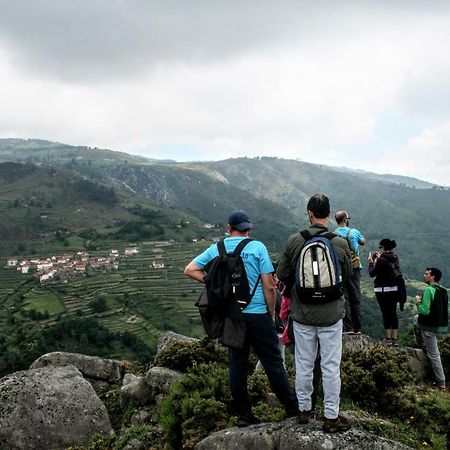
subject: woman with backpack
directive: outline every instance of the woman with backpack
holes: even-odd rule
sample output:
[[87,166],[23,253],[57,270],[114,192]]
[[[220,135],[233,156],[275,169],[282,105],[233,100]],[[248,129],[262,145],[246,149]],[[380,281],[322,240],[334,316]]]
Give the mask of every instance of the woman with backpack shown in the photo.
[[404,302],[403,293],[399,285],[399,279],[403,280],[400,269],[400,259],[398,254],[392,251],[396,246],[395,240],[385,238],[380,241],[379,246],[380,252],[370,253],[368,259],[368,271],[371,278],[375,277],[374,284],[374,291],[382,314],[384,327],[384,343],[391,346],[397,346],[398,328],[397,303],[401,303],[401,309]]

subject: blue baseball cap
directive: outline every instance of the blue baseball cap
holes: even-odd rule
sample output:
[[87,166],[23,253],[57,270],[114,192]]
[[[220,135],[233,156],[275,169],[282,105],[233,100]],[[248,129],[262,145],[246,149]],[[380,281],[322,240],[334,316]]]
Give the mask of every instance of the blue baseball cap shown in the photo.
[[252,224],[246,212],[242,210],[236,210],[229,216],[228,220],[228,224],[232,226],[235,229],[239,231],[245,231],[253,228]]

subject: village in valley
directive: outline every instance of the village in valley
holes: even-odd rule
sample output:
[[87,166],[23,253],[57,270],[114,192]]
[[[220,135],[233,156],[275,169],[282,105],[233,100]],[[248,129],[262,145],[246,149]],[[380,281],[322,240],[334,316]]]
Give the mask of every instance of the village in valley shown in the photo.
[[[111,249],[108,255],[103,257],[95,256],[91,256],[88,252],[80,251],[76,253],[67,253],[49,258],[33,258],[20,260],[15,258],[11,258],[7,260],[7,267],[11,268],[16,267],[18,271],[24,274],[33,273],[39,280],[42,285],[50,281],[61,282],[65,282],[76,277],[84,275],[88,273],[92,275],[114,270],[118,270],[120,257],[128,257],[139,253],[139,248],[135,246],[124,247],[124,254],[120,255],[118,249]],[[159,268],[164,267],[164,263],[155,260],[152,264],[152,268]]]

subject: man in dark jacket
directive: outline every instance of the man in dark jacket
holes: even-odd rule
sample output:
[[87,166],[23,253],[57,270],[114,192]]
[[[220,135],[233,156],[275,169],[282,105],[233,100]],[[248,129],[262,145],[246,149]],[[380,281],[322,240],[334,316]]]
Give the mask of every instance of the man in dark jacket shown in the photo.
[[437,341],[437,335],[448,333],[448,296],[446,288],[438,284],[443,273],[437,268],[427,268],[424,275],[424,280],[428,285],[421,296],[417,295],[415,299],[418,313],[415,323],[419,330],[426,348],[427,354],[432,366],[435,377],[440,388],[446,389],[446,382]]
[[[318,349],[320,343],[320,351],[324,398],[324,419],[323,430],[327,432],[347,431],[351,426],[350,421],[339,414],[340,383],[340,365],[342,349],[342,322],[345,312],[345,301],[342,294],[339,299],[324,303],[304,303],[298,296],[295,284],[296,276],[295,272],[296,264],[305,240],[299,232],[290,237],[281,257],[277,272],[279,277],[286,285],[286,292],[291,294],[292,304],[291,316],[294,321],[296,376],[296,390],[299,406],[298,423],[305,424],[309,421],[312,405],[311,397],[313,390],[313,371]],[[327,226],[330,209],[329,199],[324,194],[316,194],[309,199],[307,206],[307,213],[311,225],[308,230],[311,235],[323,234],[328,232]],[[342,281],[346,281],[352,272],[351,257],[348,245],[345,239],[334,233],[331,242],[339,262]]]

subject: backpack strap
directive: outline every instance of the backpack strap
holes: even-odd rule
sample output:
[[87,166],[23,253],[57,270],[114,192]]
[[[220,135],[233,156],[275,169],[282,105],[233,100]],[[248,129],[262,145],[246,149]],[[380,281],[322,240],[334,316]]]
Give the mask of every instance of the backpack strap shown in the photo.
[[225,245],[223,240],[219,240],[217,243],[218,253],[219,251],[219,256],[222,256],[226,254],[227,253],[226,250]]
[[312,236],[310,232],[308,231],[310,230],[304,230],[300,232],[301,236],[303,237],[305,241],[309,240]]
[[[246,245],[254,239],[249,238],[245,238],[238,244],[232,254],[234,256],[235,256],[239,255]],[[252,299],[255,293],[259,283],[261,279],[261,274],[260,274],[251,293],[251,295],[250,299]]]
[[246,245],[254,239],[249,238],[245,238],[237,245],[232,254],[234,256],[235,256],[239,255]]
[[356,253],[355,249],[352,244],[350,238],[350,234],[352,230],[353,229],[349,228],[347,233],[345,237],[345,238],[347,241],[350,248],[350,250],[351,250],[355,253]]
[[319,232],[314,235],[313,235],[308,231],[310,230],[304,230],[300,232],[301,236],[303,237],[305,241],[310,239],[315,236],[322,236],[330,240],[337,236],[335,233],[325,230]]
[[250,299],[252,299],[255,293],[259,283],[261,279],[261,274],[260,274],[251,293],[251,295]]

